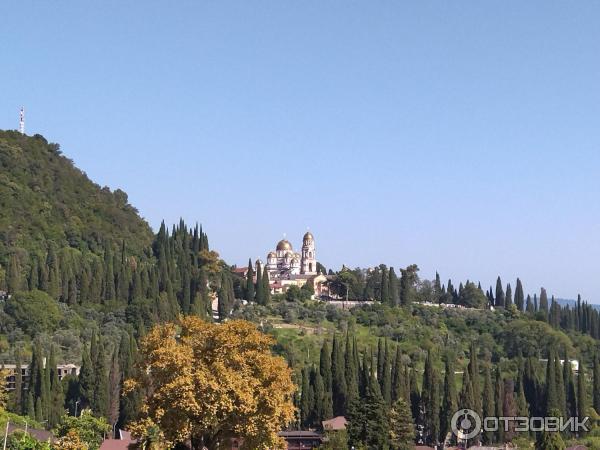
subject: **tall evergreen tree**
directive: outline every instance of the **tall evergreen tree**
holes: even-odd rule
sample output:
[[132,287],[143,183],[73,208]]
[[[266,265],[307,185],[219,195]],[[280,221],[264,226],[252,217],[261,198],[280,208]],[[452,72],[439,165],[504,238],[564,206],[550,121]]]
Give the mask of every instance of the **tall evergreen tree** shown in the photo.
[[262,280],[262,269],[260,263],[257,262],[256,269],[256,280],[255,299],[257,304],[261,305],[265,305],[264,290],[264,286]]
[[87,407],[91,407],[94,401],[96,383],[94,369],[88,348],[85,345],[82,354],[82,363],[79,375],[79,381],[81,397],[81,404],[82,408]]
[[96,386],[95,387],[94,392],[93,411],[98,415],[106,416],[108,407],[108,375],[107,358],[105,353],[104,344],[100,338],[97,345],[98,350],[95,361],[93,361]]
[[12,411],[19,415],[26,413],[25,408],[23,394],[23,381],[22,376],[21,355],[20,351],[16,351],[15,378],[15,387],[13,392],[12,403]]
[[[496,412],[495,413],[495,417],[503,417],[504,390],[504,382],[502,373],[500,368],[498,367],[495,374],[495,382],[494,395],[495,399],[494,403]],[[504,443],[504,427],[499,426],[496,435],[496,443]]]
[[542,288],[541,289],[541,290],[539,302],[539,309],[544,312],[546,317],[547,317],[549,311],[548,304],[548,299],[546,289]]
[[432,352],[428,352],[425,363],[425,367],[422,387],[422,397],[424,416],[424,428],[427,442],[434,445],[438,443],[440,434],[440,408],[439,385],[434,367]]
[[498,276],[496,284],[495,299],[495,305],[498,307],[504,307],[505,305],[505,296],[500,277]]
[[300,402],[300,419],[302,427],[306,428],[310,426],[310,415],[312,407],[311,403],[310,384],[310,379],[309,370],[306,366],[301,373],[302,379],[301,383]]
[[474,409],[478,414],[482,415],[482,398],[480,380],[479,368],[479,364],[477,354],[477,348],[474,342],[472,342],[470,350],[470,359],[468,367],[470,378],[472,385],[474,401]]
[[246,279],[246,301],[250,302],[254,301],[255,294],[254,281],[254,271],[251,259],[249,259],[247,272]]
[[271,299],[271,294],[269,280],[269,274],[266,266],[265,264],[263,271],[262,281],[263,285],[263,302],[266,306],[270,303]]
[[388,280],[389,284],[389,299],[391,305],[398,305],[399,301],[398,283],[398,279],[393,267],[390,267],[389,272]]
[[598,353],[594,354],[593,375],[593,391],[592,395],[593,399],[593,406],[596,411],[600,411],[600,362],[598,357]]
[[519,311],[524,311],[525,304],[525,300],[522,283],[520,279],[518,277],[516,283],[515,296],[514,300],[516,306]]
[[580,356],[579,372],[577,378],[577,417],[581,420],[587,416],[587,405],[588,407],[587,393],[586,380],[585,367],[583,363],[583,360]]
[[512,294],[512,289],[510,283],[507,285],[505,297],[505,308],[507,308],[507,309],[511,307],[513,303]]
[[387,269],[385,265],[381,265],[380,268],[381,275],[380,286],[380,301],[385,304],[390,304],[389,288],[389,284],[388,273]]
[[559,399],[557,389],[557,384],[555,366],[555,357],[553,352],[551,351],[549,355],[546,370],[545,404],[545,411],[548,416],[551,410],[556,410],[561,411]]
[[[490,367],[486,365],[484,372],[484,382],[482,395],[483,417],[494,417],[496,412],[495,406],[494,387],[492,381],[491,372]],[[485,431],[482,436],[484,444],[492,443],[494,438],[494,433],[490,431]]]
[[451,431],[451,418],[458,409],[458,400],[457,396],[453,360],[452,362],[453,355],[447,354],[445,360],[445,366],[444,383],[442,403],[441,408],[440,427],[441,431],[440,436],[440,441],[444,442],[447,434]]
[[365,424],[364,433],[366,446],[370,449],[384,449],[388,448],[389,436],[389,421],[387,408],[380,391],[379,385],[376,379],[373,371],[371,371],[370,381],[368,385],[364,402],[364,414]]
[[344,354],[341,342],[338,336],[334,334],[332,354],[331,358],[332,362],[332,381],[333,403],[334,415],[344,415],[346,407],[347,397],[347,388],[344,370],[345,366],[344,359]]

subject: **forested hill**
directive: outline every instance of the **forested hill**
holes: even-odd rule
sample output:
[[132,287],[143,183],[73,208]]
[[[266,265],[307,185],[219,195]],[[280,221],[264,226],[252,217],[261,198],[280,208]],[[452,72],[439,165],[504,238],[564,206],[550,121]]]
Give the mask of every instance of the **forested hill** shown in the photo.
[[0,231],[0,265],[6,265],[9,253],[22,252],[45,253],[50,243],[58,248],[67,247],[99,253],[107,240],[115,242],[126,242],[129,251],[137,255],[150,246],[153,237],[151,228],[138,214],[136,209],[128,204],[127,194],[118,189],[113,192],[107,187],[102,188],[93,182],[66,157],[62,155],[58,144],[50,143],[41,135],[25,136],[13,131],[0,131]]

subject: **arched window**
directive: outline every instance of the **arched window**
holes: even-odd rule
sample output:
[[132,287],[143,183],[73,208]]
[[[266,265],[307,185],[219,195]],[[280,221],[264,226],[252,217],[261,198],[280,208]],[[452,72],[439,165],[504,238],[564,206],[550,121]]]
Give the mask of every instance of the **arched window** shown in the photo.
[[312,267],[312,263],[309,263],[309,272],[312,272],[313,271]]

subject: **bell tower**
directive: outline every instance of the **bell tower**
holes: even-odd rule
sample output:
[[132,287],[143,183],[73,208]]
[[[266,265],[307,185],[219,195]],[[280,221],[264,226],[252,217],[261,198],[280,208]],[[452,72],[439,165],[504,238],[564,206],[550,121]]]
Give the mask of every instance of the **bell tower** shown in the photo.
[[316,263],[315,242],[312,233],[306,232],[303,238],[302,250],[301,255],[301,273],[308,275],[316,275],[317,273]]

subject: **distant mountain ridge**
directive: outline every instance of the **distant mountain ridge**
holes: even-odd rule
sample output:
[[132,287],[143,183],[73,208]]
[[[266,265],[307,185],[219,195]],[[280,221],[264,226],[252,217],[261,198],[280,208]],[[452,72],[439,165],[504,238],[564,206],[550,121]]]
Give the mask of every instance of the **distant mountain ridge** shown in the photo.
[[153,233],[148,223],[139,216],[137,210],[129,204],[126,193],[118,189],[114,191],[93,183],[84,172],[75,167],[72,161],[61,154],[59,145],[50,143],[41,135],[27,136],[14,131],[0,131],[0,239],[0,264],[5,263],[8,254],[23,251],[44,253],[50,241],[58,247],[70,247],[85,251],[99,252],[105,241],[124,242],[133,253],[140,253],[152,243]]
[[[572,308],[577,306],[577,301],[573,299],[567,299],[557,298],[556,300],[559,305],[565,307],[563,306],[568,306]],[[600,311],[600,305],[598,304],[589,303],[590,306],[599,311]]]

